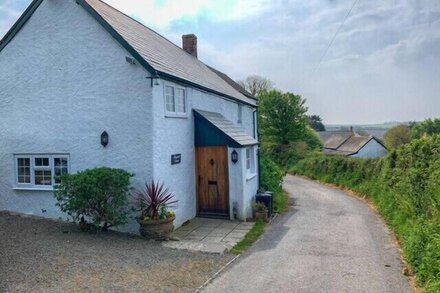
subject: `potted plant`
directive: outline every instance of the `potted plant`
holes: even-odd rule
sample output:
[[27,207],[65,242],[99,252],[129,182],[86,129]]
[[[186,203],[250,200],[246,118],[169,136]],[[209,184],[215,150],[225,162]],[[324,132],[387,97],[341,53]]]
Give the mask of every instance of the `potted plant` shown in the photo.
[[135,208],[141,213],[136,219],[140,226],[139,232],[142,236],[155,239],[166,239],[173,230],[174,228],[173,222],[175,219],[175,214],[171,207],[171,206],[178,201],[173,201],[174,195],[164,188],[164,183],[160,184],[153,181],[149,184],[147,182],[145,190],[139,191],[136,192],[135,201]]
[[266,222],[268,221],[268,210],[266,206],[263,203],[259,202],[255,202],[253,205],[253,207],[255,211],[255,215],[256,219],[260,219]]

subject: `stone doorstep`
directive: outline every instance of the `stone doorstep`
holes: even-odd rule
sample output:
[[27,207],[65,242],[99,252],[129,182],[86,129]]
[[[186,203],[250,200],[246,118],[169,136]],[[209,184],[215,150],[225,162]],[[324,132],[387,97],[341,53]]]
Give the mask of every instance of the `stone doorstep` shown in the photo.
[[183,249],[193,251],[209,253],[218,254],[223,254],[227,252],[232,248],[228,244],[214,243],[194,241],[190,241],[186,240],[184,241],[172,242],[170,241],[166,242],[162,242],[162,245],[165,247],[177,249]]

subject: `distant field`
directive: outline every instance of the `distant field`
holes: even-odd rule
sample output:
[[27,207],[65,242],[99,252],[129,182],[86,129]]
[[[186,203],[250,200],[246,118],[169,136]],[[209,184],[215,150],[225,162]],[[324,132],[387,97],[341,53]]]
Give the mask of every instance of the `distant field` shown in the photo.
[[374,124],[356,124],[350,125],[346,124],[331,124],[325,125],[326,129],[330,131],[334,131],[342,129],[349,129],[352,125],[355,129],[357,128],[361,128],[366,130],[369,129],[386,129],[386,130],[391,128],[394,126],[401,124],[405,124],[405,122],[388,122],[390,123]]
[[388,129],[400,124],[405,124],[405,122],[387,122],[389,123],[375,124],[363,124],[358,125],[354,124],[353,125],[341,124],[333,124],[325,125],[327,131],[338,131],[345,130],[345,131],[349,130],[351,126],[352,126],[357,133],[361,133],[361,130],[365,131],[370,135],[374,136],[380,139],[384,139],[383,138]]

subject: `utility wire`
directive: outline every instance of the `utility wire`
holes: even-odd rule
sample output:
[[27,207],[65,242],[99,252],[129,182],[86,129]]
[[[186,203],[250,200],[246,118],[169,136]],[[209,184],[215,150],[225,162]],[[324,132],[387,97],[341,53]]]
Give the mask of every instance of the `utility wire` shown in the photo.
[[331,40],[324,53],[320,59],[318,63],[313,72],[313,74],[315,74],[322,62],[327,54],[333,43],[340,31],[346,21],[350,15],[352,11],[358,2],[360,0],[355,0],[352,5],[350,9],[343,20],[338,28],[338,29]]

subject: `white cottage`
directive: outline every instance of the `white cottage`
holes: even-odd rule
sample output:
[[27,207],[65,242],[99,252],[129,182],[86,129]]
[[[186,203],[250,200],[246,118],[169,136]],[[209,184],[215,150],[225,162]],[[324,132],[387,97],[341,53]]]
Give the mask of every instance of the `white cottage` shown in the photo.
[[[183,36],[183,49],[121,12],[99,0],[34,0],[24,13],[0,42],[0,210],[8,210],[56,218],[65,216],[57,208],[53,199],[53,185],[57,183],[55,176],[67,172],[71,173],[90,168],[105,166],[124,169],[135,174],[132,186],[140,188],[151,179],[162,181],[174,192],[178,203],[176,210],[176,226],[198,215],[199,216],[246,219],[252,216],[251,202],[258,188],[258,147],[256,118],[257,100],[224,74],[209,67],[197,59],[197,38],[193,35]],[[103,141],[107,133],[108,144]]]
[[[340,155],[352,157],[369,158],[383,157],[387,155],[388,151],[382,141],[377,138],[373,136],[361,136],[357,135],[352,131],[340,132],[335,132],[326,138],[323,144],[323,153],[330,155]],[[321,137],[325,137],[323,134]]]

